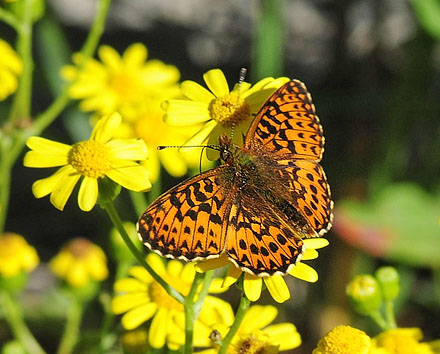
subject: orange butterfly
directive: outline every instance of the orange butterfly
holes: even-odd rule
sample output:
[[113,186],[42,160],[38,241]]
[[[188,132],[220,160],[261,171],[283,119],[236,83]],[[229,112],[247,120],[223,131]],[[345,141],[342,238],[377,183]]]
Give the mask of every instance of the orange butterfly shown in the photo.
[[303,239],[322,235],[331,228],[333,203],[330,197],[330,190],[322,167],[318,163],[323,155],[324,137],[311,97],[303,83],[293,79],[274,92],[257,114],[246,135],[243,148],[233,144],[227,136],[221,136],[219,140],[220,153],[223,164],[182,182],[159,197],[141,216],[138,223],[138,232],[141,239],[150,249],[168,258],[175,258],[191,261],[218,257],[225,252],[228,258],[245,272],[261,276],[287,273],[289,269],[299,258],[303,250]]

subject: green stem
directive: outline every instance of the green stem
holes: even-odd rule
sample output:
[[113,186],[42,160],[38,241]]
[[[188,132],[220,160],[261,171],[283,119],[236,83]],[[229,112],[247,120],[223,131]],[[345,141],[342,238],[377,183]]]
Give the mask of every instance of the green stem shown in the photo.
[[383,330],[389,329],[386,322],[382,315],[381,315],[379,311],[375,311],[369,315],[378,326]]
[[7,149],[6,151],[7,144],[4,144],[4,142],[0,142],[1,145],[0,150],[0,212],[0,234],[4,232],[8,208],[10,192],[11,170],[12,167],[10,163],[10,160],[7,156]]
[[129,249],[137,260],[149,273],[165,290],[167,293],[179,302],[183,304],[185,303],[184,296],[181,294],[162,279],[153,269],[146,261],[143,254],[138,250],[131,240],[125,229],[119,216],[115,208],[113,202],[101,203],[102,208],[106,211],[109,217],[113,224],[120,234]]
[[432,273],[433,271],[433,278],[434,294],[434,298],[438,306],[439,304],[440,306],[440,268],[436,267],[437,268],[433,268]]
[[387,329],[393,329],[397,328],[397,325],[395,320],[394,305],[393,301],[385,301],[385,313],[386,323]]
[[86,58],[91,57],[94,53],[102,35],[105,29],[105,24],[109,8],[112,0],[100,0],[97,15],[95,19],[91,29],[85,42],[80,52]]
[[137,215],[141,215],[145,210],[147,205],[147,202],[144,194],[139,192],[132,191],[130,190],[129,192],[133,206]]
[[11,328],[15,336],[20,342],[24,347],[28,353],[37,354],[44,354],[46,353],[41,347],[36,340],[26,325],[23,318],[20,307],[16,301],[16,298],[12,296],[8,292],[4,291],[0,296],[2,295],[3,301],[3,305],[4,313],[5,317]]
[[237,332],[249,307],[250,305],[250,301],[243,292],[242,295],[239,306],[236,313],[234,322],[230,328],[228,333],[222,341],[222,344],[218,354],[224,354],[226,353],[230,343]]
[[206,272],[205,271],[205,276],[203,280],[202,287],[194,304],[194,311],[196,315],[196,319],[200,313],[203,304],[206,296],[208,295],[209,289],[213,279],[214,275],[214,270],[210,270]]
[[255,38],[253,42],[254,47],[253,52],[253,61],[255,68],[253,74],[255,78],[260,79],[269,76],[278,76],[283,74],[283,53],[285,18],[285,0],[261,0],[258,2],[259,10],[259,18],[254,31]]
[[68,310],[67,319],[66,325],[64,331],[60,344],[57,351],[57,354],[68,354],[72,353],[78,340],[78,336],[80,331],[80,327],[81,321],[84,311],[84,303],[76,297],[72,295],[72,303]]
[[204,280],[205,274],[196,272],[191,288],[188,294],[185,298],[184,308],[185,316],[185,337],[184,354],[193,354],[193,344],[194,324],[196,319],[198,315],[195,310],[195,298],[197,294],[198,289],[203,280]]
[[7,24],[13,28],[14,30],[18,32],[19,30],[20,24],[16,17],[10,12],[2,8],[0,8],[0,21],[1,21]]
[[22,18],[18,28],[17,52],[22,61],[23,69],[20,79],[20,83],[17,92],[14,96],[14,98],[11,111],[10,110],[9,120],[13,123],[23,119],[25,120],[30,118],[32,90],[32,74],[34,63],[33,65],[32,50],[32,0],[25,0],[24,5],[23,18]]

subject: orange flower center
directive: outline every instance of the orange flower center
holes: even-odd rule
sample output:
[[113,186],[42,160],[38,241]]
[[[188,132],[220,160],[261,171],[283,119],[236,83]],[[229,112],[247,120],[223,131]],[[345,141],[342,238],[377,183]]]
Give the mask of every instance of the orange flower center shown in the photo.
[[73,145],[68,155],[68,161],[81,175],[93,178],[99,178],[104,177],[111,167],[110,164],[110,158],[108,150],[103,143],[93,140],[88,140]]
[[230,127],[235,125],[244,120],[250,119],[251,114],[251,110],[249,105],[243,98],[239,97],[238,93],[233,91],[227,95],[218,97],[212,101],[209,107],[210,116],[216,121],[222,125]]

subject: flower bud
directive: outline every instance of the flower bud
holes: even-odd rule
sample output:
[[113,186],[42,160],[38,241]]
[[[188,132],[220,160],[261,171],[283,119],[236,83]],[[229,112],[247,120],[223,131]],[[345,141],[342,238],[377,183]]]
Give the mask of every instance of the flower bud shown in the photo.
[[349,297],[356,312],[365,315],[369,315],[377,311],[380,307],[382,303],[382,298],[379,285],[375,278],[370,275],[358,275],[347,285],[346,292],[347,296]]
[[390,266],[385,266],[387,267],[382,267],[377,270],[375,276],[379,285],[381,289],[383,298],[387,301],[391,301],[397,298],[399,294],[400,290],[399,275],[395,268]]

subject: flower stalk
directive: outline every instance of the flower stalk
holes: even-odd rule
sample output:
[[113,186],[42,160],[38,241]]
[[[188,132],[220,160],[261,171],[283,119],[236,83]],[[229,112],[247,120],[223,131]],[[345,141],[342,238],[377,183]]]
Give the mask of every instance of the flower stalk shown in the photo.
[[2,299],[3,306],[5,317],[10,326],[12,331],[14,335],[20,342],[26,350],[27,352],[35,354],[44,354],[46,353],[41,347],[32,334],[25,323],[23,317],[20,307],[16,301],[16,298],[6,291],[3,291],[0,295],[0,299]]
[[117,229],[127,246],[130,250],[141,266],[143,266],[149,273],[164,289],[167,293],[177,301],[183,304],[186,302],[184,296],[171,286],[155,272],[151,266],[145,261],[144,256],[136,247],[131,240],[125,229],[113,203],[109,202],[104,202],[106,203],[101,203],[101,207],[106,211],[115,228]]
[[226,354],[230,343],[237,332],[250,305],[250,301],[243,292],[241,297],[239,306],[235,315],[235,319],[229,330],[229,331],[225,337],[222,341],[222,345],[219,350],[218,354]]
[[72,296],[72,300],[70,305],[68,309],[67,320],[66,324],[61,340],[60,344],[57,351],[57,354],[68,354],[72,353],[78,340],[78,336],[80,331],[80,326],[84,311],[84,302],[76,296]]

